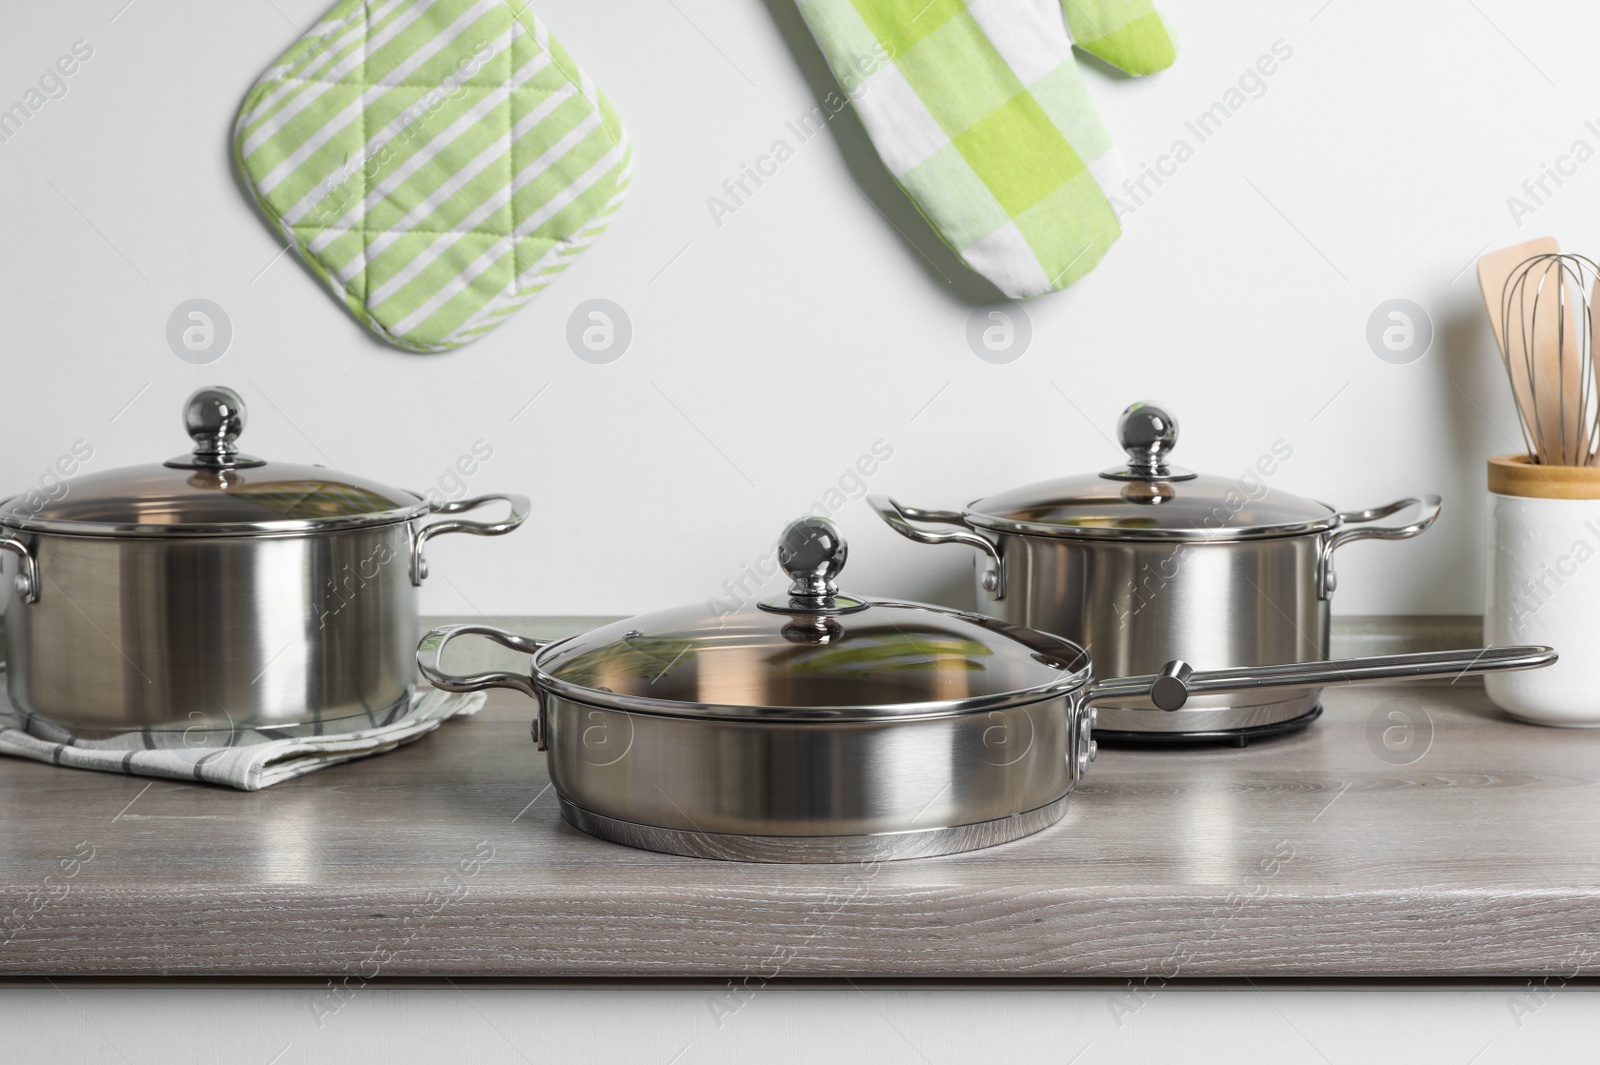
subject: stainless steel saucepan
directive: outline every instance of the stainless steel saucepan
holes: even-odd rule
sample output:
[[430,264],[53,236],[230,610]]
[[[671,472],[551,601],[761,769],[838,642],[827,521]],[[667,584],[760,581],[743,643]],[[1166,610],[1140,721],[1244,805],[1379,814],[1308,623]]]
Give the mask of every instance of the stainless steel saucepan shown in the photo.
[[[977,549],[975,576],[978,610],[1002,620],[1055,633],[1091,648],[1108,673],[1146,673],[1177,657],[1231,667],[1323,661],[1329,654],[1330,602],[1336,586],[1335,558],[1347,545],[1365,539],[1402,540],[1422,534],[1437,519],[1441,505],[1438,495],[1412,497],[1372,510],[1343,512],[1278,487],[1293,446],[1279,440],[1237,477],[1197,474],[1168,463],[1179,433],[1173,415],[1152,404],[1134,404],[1123,413],[1118,428],[1127,464],[1103,471],[1052,480],[979,499],[960,511],[923,510],[877,495],[869,500],[886,523],[907,538],[923,544],[959,543]],[[1107,705],[1101,715],[1100,731],[1130,738],[1229,738],[1242,743],[1250,737],[1301,726],[1320,713],[1316,686],[1233,692],[1194,699],[1181,714],[1153,714],[1132,706]],[[1409,510],[1416,516],[1397,525],[1382,522]]]
[[[550,644],[475,623],[438,628],[425,638],[416,657],[426,679],[451,692],[507,687],[538,701],[533,731],[568,823],[595,836],[640,848],[703,857],[772,862],[836,862],[909,858],[980,849],[1037,832],[1061,818],[1070,792],[1094,756],[1095,707],[1104,703],[1181,710],[1190,697],[1533,668],[1555,661],[1548,647],[1517,647],[1203,672],[1177,661],[1150,675],[1096,681],[1088,652],[1072,641],[979,615],[912,603],[858,599],[840,594],[836,582],[847,557],[845,542],[825,519],[808,518],[789,525],[780,543],[780,560],[793,582],[787,595],[733,615],[704,604],[646,615]],[[530,671],[451,675],[439,663],[449,643],[476,634],[532,656]]]
[[[5,558],[5,663],[10,701],[27,722],[85,737],[140,730],[181,730],[196,744],[237,729],[382,723],[409,698],[415,683],[417,591],[427,573],[424,545],[441,534],[501,535],[520,527],[530,510],[526,496],[500,495],[432,504],[417,494],[324,468],[267,461],[239,453],[236,442],[247,417],[241,398],[228,388],[206,388],[189,397],[184,416],[195,450],[166,462],[80,476],[53,498],[18,496],[0,503],[0,557]],[[489,523],[454,518],[423,524],[429,514],[454,515],[497,501],[510,505],[508,517]]]

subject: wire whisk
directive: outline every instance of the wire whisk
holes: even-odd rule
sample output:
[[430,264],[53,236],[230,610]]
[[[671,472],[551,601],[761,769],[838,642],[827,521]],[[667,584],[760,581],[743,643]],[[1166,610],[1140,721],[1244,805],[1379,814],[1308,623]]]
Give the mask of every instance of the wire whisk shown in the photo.
[[1501,354],[1516,401],[1528,455],[1542,465],[1589,466],[1600,464],[1600,396],[1597,392],[1594,312],[1600,311],[1600,266],[1585,256],[1564,253],[1538,254],[1518,264],[1505,281],[1501,299]]

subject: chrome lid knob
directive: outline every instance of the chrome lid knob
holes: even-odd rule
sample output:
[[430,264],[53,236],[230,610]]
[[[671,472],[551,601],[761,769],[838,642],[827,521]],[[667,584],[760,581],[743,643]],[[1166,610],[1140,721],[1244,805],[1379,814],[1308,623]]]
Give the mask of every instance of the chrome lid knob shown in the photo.
[[1162,408],[1150,403],[1136,403],[1125,409],[1118,421],[1117,429],[1119,442],[1127,454],[1130,468],[1164,472],[1167,466],[1167,457],[1176,445],[1178,434],[1177,420]]
[[246,425],[247,413],[243,400],[234,390],[219,385],[200,389],[191,394],[186,402],[184,411],[185,429],[194,441],[196,455],[232,456],[238,452],[236,441]]
[[1196,474],[1168,465],[1168,457],[1177,444],[1178,426],[1176,418],[1163,408],[1152,403],[1140,402],[1127,407],[1118,419],[1117,429],[1120,446],[1126,451],[1127,467],[1103,471],[1102,476],[1110,479],[1136,481],[1167,481],[1192,479]]
[[848,545],[833,523],[824,518],[808,517],[791,522],[782,532],[778,546],[778,561],[791,580],[790,596],[835,597],[837,593],[836,579],[844,567],[848,554]]
[[184,407],[184,428],[196,445],[191,455],[170,460],[166,465],[179,468],[228,469],[263,465],[264,461],[239,453],[237,441],[247,423],[247,411],[241,396],[234,390],[221,386],[207,386],[189,395]]
[[827,616],[853,612],[867,608],[865,602],[838,594],[836,579],[843,570],[848,554],[847,542],[832,522],[824,518],[809,516],[790,522],[782,532],[777,545],[778,561],[791,581],[786,598],[761,602],[761,608],[776,613]]

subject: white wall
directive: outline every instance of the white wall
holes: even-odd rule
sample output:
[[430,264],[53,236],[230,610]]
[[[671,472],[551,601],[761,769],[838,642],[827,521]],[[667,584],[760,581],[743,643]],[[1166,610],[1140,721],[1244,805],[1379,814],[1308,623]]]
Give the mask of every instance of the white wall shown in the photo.
[[[841,116],[719,229],[705,201],[815,103],[817,58],[787,0],[540,0],[537,10],[616,102],[638,145],[636,190],[610,233],[559,282],[499,333],[457,354],[422,358],[378,345],[289,256],[271,264],[279,247],[231,176],[227,136],[239,99],[263,69],[326,7],[325,0],[101,0],[51,5],[1,0],[0,100],[8,104],[79,38],[92,42],[95,57],[0,152],[0,314],[7,414],[0,487],[20,491],[81,437],[95,446],[91,470],[164,458],[184,448],[176,412],[190,388],[219,381],[240,388],[252,406],[247,449],[423,488],[480,438],[496,449],[472,490],[523,489],[539,499],[539,518],[510,540],[438,542],[425,611],[620,614],[712,595],[879,438],[895,449],[871,485],[923,506],[948,506],[1046,476],[1102,468],[1118,458],[1104,436],[1129,400],[1164,399],[1183,419],[1182,463],[1220,473],[1239,471],[1281,437],[1296,451],[1274,484],[1351,509],[1430,489],[1446,495],[1447,514],[1422,543],[1358,545],[1342,563],[1338,609],[1347,613],[1468,613],[1480,609],[1484,458],[1519,439],[1469,265],[1484,248],[1554,232],[1572,249],[1596,249],[1595,161],[1518,229],[1505,200],[1580,137],[1599,147],[1593,54],[1600,12],[1581,3],[1167,0],[1184,47],[1176,68],[1150,80],[1086,71],[1091,90],[1131,164],[1153,162],[1278,39],[1294,56],[1127,223],[1125,237],[1096,272],[1071,291],[1028,304],[1035,338],[1023,359],[1001,367],[977,360],[965,342],[970,283],[947,284],[894,227],[925,249],[931,242],[867,156],[853,115]],[[853,543],[856,587],[964,602],[970,563],[962,549],[913,548],[853,501],[839,515]],[[1433,350],[1409,366],[1380,362],[1363,339],[1369,313],[1395,296],[1423,304],[1438,330]],[[164,341],[168,313],[194,296],[221,303],[236,329],[231,351],[209,367],[180,362]],[[595,296],[623,305],[636,331],[630,351],[609,366],[579,361],[564,343],[567,315]],[[874,192],[892,222],[851,184]]]
[[203,1065],[343,1065],[356,1060],[488,1065],[575,1062],[591,1065],[687,1065],[855,1061],[926,1065],[1000,1061],[1051,1062],[1057,1065],[1181,1061],[1194,1065],[1410,1062],[1492,1065],[1578,1060],[1592,1041],[1599,1001],[1593,988],[1568,987],[1554,977],[1548,987],[1518,983],[1498,987],[1425,991],[1292,989],[1268,983],[1228,990],[1167,989],[1137,998],[1125,984],[1058,989],[955,991],[841,985],[828,990],[768,989],[730,1011],[726,988],[587,990],[368,989],[331,1017],[316,1011],[326,992],[284,989],[94,989],[73,985],[0,991],[9,1060],[25,1062]]

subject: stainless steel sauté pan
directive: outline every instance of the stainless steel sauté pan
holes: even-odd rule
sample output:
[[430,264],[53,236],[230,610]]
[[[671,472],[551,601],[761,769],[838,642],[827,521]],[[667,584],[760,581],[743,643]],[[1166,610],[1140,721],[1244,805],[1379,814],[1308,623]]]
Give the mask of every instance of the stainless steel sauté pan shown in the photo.
[[[1176,661],[1149,675],[1097,682],[1089,654],[1073,641],[981,615],[907,602],[851,598],[837,591],[847,547],[829,522],[810,517],[788,527],[779,554],[792,583],[788,594],[733,615],[704,604],[645,615],[549,644],[484,625],[455,625],[430,632],[417,653],[422,672],[435,685],[453,692],[508,687],[538,702],[533,730],[567,822],[592,835],[636,847],[706,857],[778,862],[836,862],[917,857],[977,849],[1028,835],[1055,823],[1095,754],[1092,731],[1097,704],[1142,705],[1180,712],[1189,698],[1391,678],[1529,668],[1554,659],[1546,648],[1518,648],[1204,673]],[[449,643],[474,634],[532,656],[529,671],[452,675],[440,663]]]

